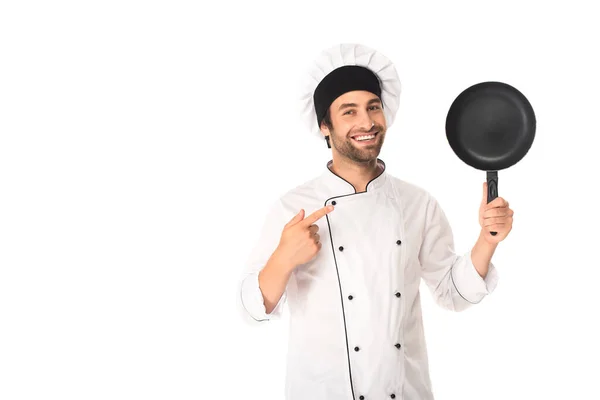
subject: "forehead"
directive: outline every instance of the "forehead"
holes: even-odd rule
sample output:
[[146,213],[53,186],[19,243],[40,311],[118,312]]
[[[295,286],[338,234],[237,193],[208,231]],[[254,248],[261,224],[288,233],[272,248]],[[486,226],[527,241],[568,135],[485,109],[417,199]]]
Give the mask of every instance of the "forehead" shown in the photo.
[[366,105],[372,102],[381,102],[378,96],[370,92],[366,91],[351,91],[343,94],[337,98],[332,104],[332,108],[337,108],[343,104],[347,104],[351,103],[359,106],[362,105]]

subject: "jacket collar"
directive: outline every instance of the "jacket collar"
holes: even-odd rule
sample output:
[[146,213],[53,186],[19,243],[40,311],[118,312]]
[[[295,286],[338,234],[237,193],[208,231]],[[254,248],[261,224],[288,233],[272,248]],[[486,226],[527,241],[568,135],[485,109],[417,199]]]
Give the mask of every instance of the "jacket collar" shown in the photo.
[[[332,171],[331,168],[333,161],[332,159],[327,163],[326,168],[321,177],[321,182],[325,191],[329,197],[334,196],[340,196],[354,194],[358,194],[352,184]],[[384,185],[387,179],[386,165],[381,159],[377,159],[377,163],[381,168],[381,173],[370,181],[366,187],[367,194],[368,193],[376,191]]]

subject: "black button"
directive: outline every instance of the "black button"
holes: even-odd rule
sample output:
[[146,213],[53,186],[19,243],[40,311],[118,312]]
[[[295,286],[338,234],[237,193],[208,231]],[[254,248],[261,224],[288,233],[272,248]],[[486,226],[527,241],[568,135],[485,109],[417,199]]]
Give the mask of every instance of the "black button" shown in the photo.
[[355,347],[354,349],[357,353],[359,351],[359,347]]
[[396,348],[400,349],[401,346],[398,342],[395,346]]
[[364,400],[364,396],[361,395],[359,398],[360,400]]
[[390,396],[392,399],[395,398],[395,394],[391,394]]
[[402,243],[401,240],[397,240],[396,243],[398,245],[400,245]]
[[342,247],[341,245],[339,248],[340,251],[343,251],[344,249],[343,245]]
[[351,296],[350,294],[348,297],[349,300],[352,300],[353,298],[352,294]]
[[396,297],[399,297],[397,298],[401,297],[401,293],[400,292],[397,292],[395,293]]
[[336,206],[334,205],[336,205],[336,201],[334,201],[336,200],[332,201],[332,205]]

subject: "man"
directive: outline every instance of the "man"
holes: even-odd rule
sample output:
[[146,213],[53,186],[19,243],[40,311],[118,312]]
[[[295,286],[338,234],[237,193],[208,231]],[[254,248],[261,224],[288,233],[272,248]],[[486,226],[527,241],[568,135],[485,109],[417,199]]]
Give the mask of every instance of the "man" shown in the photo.
[[385,399],[424,400],[433,399],[421,311],[419,284],[423,278],[439,306],[455,311],[461,311],[479,302],[494,290],[498,277],[491,260],[498,243],[506,238],[512,227],[512,211],[504,199],[498,197],[488,205],[484,182],[479,217],[481,232],[473,247],[466,254],[456,254],[450,226],[440,206],[427,191],[388,174],[378,156],[399,104],[400,83],[393,64],[380,53],[361,45],[340,45],[325,51],[315,64],[308,88],[306,113],[314,129],[332,150],[332,157],[322,175],[291,190],[275,202],[268,216],[258,244],[252,253],[242,280],[239,295],[244,316],[258,324],[281,316],[284,304],[288,305],[290,313],[290,335],[285,396],[289,400],[381,400]]

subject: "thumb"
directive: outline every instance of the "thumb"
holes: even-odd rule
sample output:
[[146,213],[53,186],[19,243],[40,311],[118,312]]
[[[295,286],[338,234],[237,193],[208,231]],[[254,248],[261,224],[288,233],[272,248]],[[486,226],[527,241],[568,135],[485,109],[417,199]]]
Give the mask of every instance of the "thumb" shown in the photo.
[[483,192],[481,204],[482,206],[487,204],[488,193],[487,186],[487,182],[484,182],[483,185]]
[[288,227],[293,225],[299,222],[304,219],[304,215],[305,213],[304,209],[301,209],[286,225],[286,227]]

